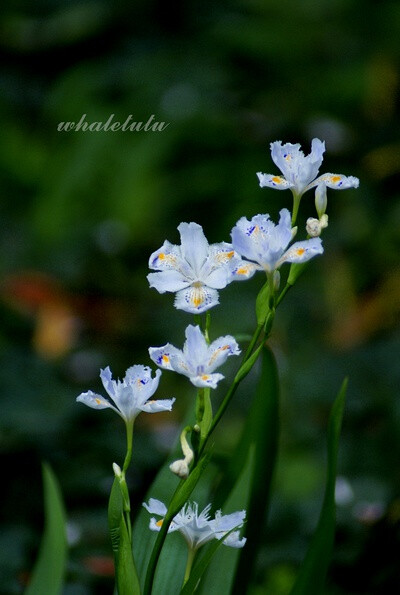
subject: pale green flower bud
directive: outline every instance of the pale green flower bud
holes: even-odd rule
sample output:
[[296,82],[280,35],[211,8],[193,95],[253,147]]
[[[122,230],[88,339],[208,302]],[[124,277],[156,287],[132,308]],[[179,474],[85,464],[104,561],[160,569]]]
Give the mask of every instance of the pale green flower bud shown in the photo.
[[326,184],[322,182],[316,187],[315,196],[315,204],[317,212],[319,219],[324,215],[327,207],[327,189]]
[[122,471],[120,467],[117,463],[114,462],[112,466],[113,468],[114,473],[116,478],[121,479],[122,475]]

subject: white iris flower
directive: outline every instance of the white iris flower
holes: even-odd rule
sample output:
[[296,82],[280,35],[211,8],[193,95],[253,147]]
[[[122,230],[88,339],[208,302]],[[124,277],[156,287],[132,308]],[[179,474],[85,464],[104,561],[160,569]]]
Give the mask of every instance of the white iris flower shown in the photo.
[[213,372],[220,366],[232,355],[239,355],[240,351],[236,341],[231,335],[220,337],[208,345],[204,336],[198,326],[189,325],[185,331],[186,340],[182,351],[168,343],[162,347],[150,347],[149,352],[151,359],[159,366],[164,369],[171,370],[184,375],[188,377],[194,386],[202,388],[207,387],[216,388],[219,381],[225,377],[222,374]]
[[159,272],[149,274],[147,278],[151,287],[155,288],[160,293],[171,292],[176,293],[175,307],[190,313],[198,314],[204,312],[219,303],[217,290],[225,288],[228,284],[235,280],[246,279],[252,276],[255,271],[254,264],[243,262],[238,254],[233,250],[232,245],[224,242],[209,245],[201,226],[195,223],[182,223],[177,227],[181,237],[181,245],[177,246],[165,241],[162,247],[151,255],[149,261],[149,267]]
[[341,174],[326,173],[318,177],[318,172],[323,160],[323,155],[325,151],[325,143],[314,137],[311,147],[311,153],[305,156],[299,144],[285,143],[283,146],[281,141],[271,142],[271,155],[272,159],[283,175],[283,177],[270,174],[257,173],[261,187],[268,187],[280,190],[284,190],[290,188],[295,196],[300,196],[310,189],[322,183],[330,188],[341,190],[359,186],[359,179],[352,176],[347,177]]
[[[168,533],[178,531],[182,534],[191,550],[196,550],[203,545],[213,539],[223,539],[223,544],[235,548],[240,548],[244,546],[246,542],[246,538],[240,538],[239,531],[232,531],[234,529],[242,527],[246,516],[246,511],[240,511],[227,515],[222,515],[221,511],[217,511],[213,520],[209,518],[210,503],[201,513],[198,513],[198,503],[186,503],[179,513],[175,516],[168,529]],[[164,503],[156,499],[150,498],[148,504],[143,502],[143,505],[149,513],[162,517],[166,516],[167,508]],[[149,528],[154,531],[159,531],[163,522],[163,518],[157,521],[153,516],[150,520]],[[230,531],[232,532],[224,539],[224,536]]]
[[259,270],[264,270],[268,273],[275,271],[285,262],[294,263],[302,263],[323,252],[321,238],[313,238],[308,240],[296,242],[287,248],[292,239],[291,217],[288,209],[281,209],[279,222],[276,226],[270,219],[268,214],[254,216],[250,221],[243,217],[238,221],[232,232],[232,243],[235,250],[244,257],[256,263]]
[[127,370],[123,381],[117,380],[113,380],[110,368],[108,367],[101,371],[100,375],[103,385],[111,400],[111,401],[98,394],[91,391],[83,393],[77,397],[77,401],[95,409],[100,409],[111,408],[123,418],[128,423],[132,422],[141,411],[152,413],[163,411],[171,411],[175,399],[159,400],[149,400],[153,395],[157,389],[159,382],[161,371],[157,370],[154,379],[152,376],[152,370],[148,367],[141,365],[134,365]]

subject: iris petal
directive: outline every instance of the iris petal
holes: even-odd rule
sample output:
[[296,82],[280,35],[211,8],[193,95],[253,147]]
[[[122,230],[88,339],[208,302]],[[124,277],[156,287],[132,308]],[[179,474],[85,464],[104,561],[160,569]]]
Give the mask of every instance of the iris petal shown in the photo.
[[284,262],[297,263],[301,263],[305,262],[309,260],[316,255],[324,253],[323,252],[322,242],[320,238],[314,238],[301,242],[297,242],[290,247],[284,254],[277,265],[278,266]]
[[320,176],[311,183],[307,188],[307,190],[318,185],[319,184],[324,183],[328,187],[332,189],[341,190],[352,188],[358,188],[359,184],[359,178],[352,176],[345,176],[341,174],[336,174],[328,173]]
[[159,293],[172,292],[176,292],[189,286],[190,282],[187,278],[183,276],[180,272],[171,270],[164,271],[153,273],[149,273],[147,276],[148,281],[151,288],[155,288]]
[[207,258],[208,254],[209,245],[201,226],[196,223],[190,222],[192,223],[181,223],[178,227],[181,237],[181,251],[182,255],[196,274],[199,275],[202,266]]
[[199,286],[192,286],[177,292],[174,304],[177,309],[181,309],[189,313],[198,314],[206,311],[219,303],[218,294],[216,290],[203,285]]
[[193,385],[199,388],[207,388],[207,387],[215,389],[217,386],[218,382],[224,378],[223,374],[217,373],[211,374],[204,374],[192,377],[190,379]]
[[285,190],[294,186],[294,184],[283,177],[270,174],[266,174],[259,172],[257,174],[259,181],[259,187],[268,187],[279,190]]
[[92,392],[91,390],[86,392],[82,393],[77,397],[76,401],[81,402],[90,407],[96,409],[100,409],[111,408],[119,413],[115,407],[111,403],[105,399],[100,395]]
[[240,351],[239,347],[236,341],[233,337],[228,335],[228,336],[221,337],[216,340],[209,346],[208,351],[208,360],[207,367],[209,372],[213,371],[220,366],[226,361],[229,356],[234,355],[239,355]]
[[169,343],[159,348],[149,347],[149,353],[150,357],[155,364],[164,369],[171,370],[173,369],[171,365],[171,359],[172,355],[182,354],[183,353]]

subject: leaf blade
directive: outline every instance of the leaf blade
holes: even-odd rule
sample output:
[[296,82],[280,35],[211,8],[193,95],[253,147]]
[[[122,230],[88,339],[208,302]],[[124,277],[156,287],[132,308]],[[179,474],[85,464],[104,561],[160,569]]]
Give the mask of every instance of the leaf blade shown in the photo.
[[31,581],[26,591],[26,595],[60,595],[62,588],[67,556],[66,521],[66,516],[60,488],[57,479],[48,464],[43,463],[42,469],[44,492],[45,522],[45,528],[37,560],[33,572]]
[[250,581],[257,557],[257,553],[262,535],[260,528],[264,523],[268,513],[271,496],[272,486],[278,451],[279,429],[279,379],[277,366],[273,351],[268,347],[263,348],[261,374],[245,432],[245,436],[254,446],[255,455],[252,475],[246,527],[247,544],[241,553],[235,576],[233,593],[239,594],[245,592]]
[[335,495],[335,487],[338,451],[340,434],[348,381],[347,377],[343,382],[332,408],[328,425],[328,470],[324,498],[317,527],[295,583],[289,595],[320,595],[323,589],[333,547],[334,539],[336,514]]

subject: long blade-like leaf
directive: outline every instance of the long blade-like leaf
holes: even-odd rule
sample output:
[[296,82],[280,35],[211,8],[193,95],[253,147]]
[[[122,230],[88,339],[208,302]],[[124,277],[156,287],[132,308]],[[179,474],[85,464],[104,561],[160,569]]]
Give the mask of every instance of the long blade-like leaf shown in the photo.
[[31,581],[24,595],[60,595],[62,588],[67,555],[66,526],[66,517],[60,489],[56,478],[48,464],[43,464],[42,468],[44,489],[45,524],[45,528],[37,561],[33,573]]
[[124,516],[123,497],[119,482],[115,477],[110,496],[108,510],[108,520],[116,573],[116,580],[118,595],[140,595],[140,590],[139,581],[134,562],[131,542],[125,520]]
[[[178,592],[181,587],[187,558],[187,547],[182,536],[172,532],[167,538],[167,545],[161,553],[157,566],[157,570],[152,590],[152,595],[164,595],[167,589],[170,593]],[[137,515],[133,529],[133,548],[136,566],[143,587],[147,569],[158,534],[149,529],[149,513],[142,507]],[[170,459],[158,473],[146,496],[146,502],[150,497],[158,499],[167,504],[176,490],[179,481],[169,468]],[[207,497],[207,491],[204,486],[205,481],[196,487],[196,501],[204,501]],[[172,454],[172,460],[182,456],[179,438]],[[184,421],[184,425],[190,424],[193,414],[190,410]]]
[[118,595],[140,595],[140,586],[133,558],[131,542],[123,514],[120,520],[119,542],[116,571],[116,579]]
[[240,595],[245,592],[247,587],[251,580],[252,574],[257,558],[257,554],[262,536],[260,529],[264,524],[268,511],[271,493],[271,488],[277,457],[279,430],[279,380],[277,366],[273,352],[267,346],[263,350],[261,376],[252,406],[247,426],[245,430],[245,439],[255,445],[255,454],[249,503],[248,505],[246,531],[247,543],[241,553],[234,583],[233,593]]
[[[207,547],[203,549],[207,550],[204,553],[194,566],[191,573],[190,572],[190,577],[186,583],[182,588],[180,595],[192,595],[196,590],[198,586],[199,582],[211,561],[214,555],[219,548],[223,543],[224,539],[216,539]],[[227,536],[235,530],[234,528],[225,535]]]
[[150,595],[152,588],[158,561],[169,526],[173,518],[181,509],[190,496],[197,484],[202,474],[206,467],[209,460],[209,455],[204,455],[197,465],[192,471],[186,480],[182,480],[178,486],[172,498],[158,535],[152,552],[147,570],[144,591],[144,595]]
[[[212,560],[201,584],[199,592],[203,595],[231,595],[237,565],[240,554],[243,550],[225,546],[211,553],[216,555]],[[237,480],[228,498],[225,502],[223,512],[228,514],[236,510],[247,509],[247,505],[250,496],[251,480],[253,474],[255,454],[255,449],[252,445],[247,453],[247,458],[242,470],[241,474]],[[196,569],[196,562],[194,569]]]
[[123,514],[123,498],[117,477],[115,478],[112,487],[109,500],[108,509],[108,522],[111,541],[115,564],[116,565],[118,550],[120,542],[121,517]]
[[334,541],[336,508],[335,507],[335,486],[339,440],[344,408],[347,386],[347,380],[345,378],[331,411],[328,428],[328,471],[324,499],[317,528],[315,532],[308,551],[300,569],[300,571],[290,595],[320,595],[323,591],[326,575],[330,560]]

